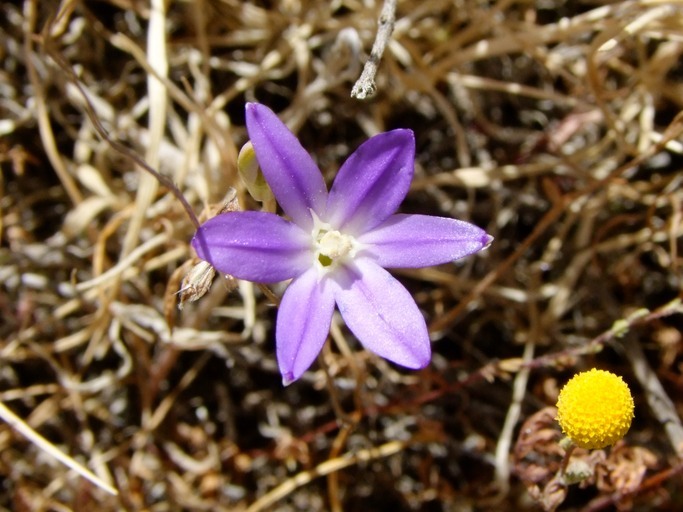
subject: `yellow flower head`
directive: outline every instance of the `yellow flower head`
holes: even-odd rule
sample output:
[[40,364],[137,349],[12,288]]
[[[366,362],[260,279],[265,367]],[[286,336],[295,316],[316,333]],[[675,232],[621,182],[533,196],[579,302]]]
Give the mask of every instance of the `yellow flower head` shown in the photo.
[[563,431],[577,446],[588,449],[597,449],[612,445],[624,436],[630,427],[634,414],[634,403],[630,390],[621,377],[604,370],[594,369],[576,375],[562,388],[557,402],[558,414],[557,419]]

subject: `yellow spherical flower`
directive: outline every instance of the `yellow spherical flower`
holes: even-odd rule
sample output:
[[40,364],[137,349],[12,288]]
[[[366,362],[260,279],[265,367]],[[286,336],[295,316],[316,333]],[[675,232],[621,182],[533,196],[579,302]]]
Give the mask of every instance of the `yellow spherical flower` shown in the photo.
[[576,375],[562,388],[557,401],[558,414],[557,419],[564,433],[579,447],[590,449],[597,449],[612,445],[624,436],[630,427],[633,418],[634,403],[630,390],[621,377],[607,371],[594,369]]

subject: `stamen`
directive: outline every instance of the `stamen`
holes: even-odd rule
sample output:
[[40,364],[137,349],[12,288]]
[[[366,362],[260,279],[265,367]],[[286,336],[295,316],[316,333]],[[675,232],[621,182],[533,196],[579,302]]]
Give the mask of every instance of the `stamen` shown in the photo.
[[318,246],[321,254],[325,255],[332,259],[340,258],[350,253],[353,247],[353,238],[347,235],[344,235],[337,231],[327,231],[319,241]]
[[327,223],[323,222],[312,212],[314,220],[314,226],[312,234],[316,259],[320,266],[326,269],[333,266],[335,262],[339,262],[349,257],[354,257],[358,249],[358,244],[352,236],[344,234],[334,229]]

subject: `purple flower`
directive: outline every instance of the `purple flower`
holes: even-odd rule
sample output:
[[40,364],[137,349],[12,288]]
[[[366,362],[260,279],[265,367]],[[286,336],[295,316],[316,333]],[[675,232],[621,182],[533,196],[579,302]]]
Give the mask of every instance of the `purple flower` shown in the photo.
[[285,386],[299,378],[312,364],[327,338],[335,305],[351,331],[367,349],[399,365],[414,369],[424,368],[430,361],[431,351],[426,323],[410,293],[383,268],[418,268],[452,261],[481,250],[491,244],[492,238],[475,225],[448,218],[394,213],[408,192],[414,171],[415,142],[412,130],[400,129],[377,135],[362,144],[341,167],[329,193],[319,169],[297,139],[269,108],[251,103],[246,105],[246,125],[262,172],[289,221],[270,213],[251,211],[224,213],[204,222],[191,242],[198,255],[220,271],[248,281],[268,283],[292,279],[282,298],[277,317],[276,332],[277,358]]

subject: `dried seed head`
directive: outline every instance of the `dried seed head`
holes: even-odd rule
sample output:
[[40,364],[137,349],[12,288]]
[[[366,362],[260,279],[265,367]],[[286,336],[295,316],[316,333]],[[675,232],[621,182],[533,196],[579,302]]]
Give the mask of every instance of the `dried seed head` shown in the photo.
[[182,310],[185,302],[193,302],[201,298],[210,288],[216,272],[214,268],[206,261],[201,261],[192,267],[182,280],[181,287],[179,291],[179,301],[178,308]]

